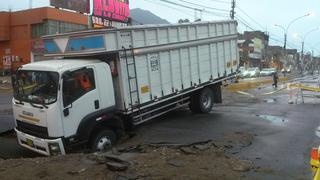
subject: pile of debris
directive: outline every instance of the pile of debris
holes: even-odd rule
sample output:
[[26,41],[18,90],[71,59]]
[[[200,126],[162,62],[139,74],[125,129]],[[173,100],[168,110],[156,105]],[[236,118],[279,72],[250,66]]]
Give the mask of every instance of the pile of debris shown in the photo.
[[[102,152],[90,154],[76,154],[63,156],[28,159],[0,160],[0,179],[27,179],[44,179],[48,178],[53,179],[115,179],[119,180],[140,179],[200,179],[231,179],[240,179],[246,176],[245,172],[249,171],[255,167],[251,161],[237,159],[230,151],[239,144],[244,147],[250,144],[250,138],[246,138],[234,141],[229,140],[227,135],[225,141],[215,142],[210,140],[188,144],[178,144],[162,142],[158,143],[151,143],[134,145],[116,149],[109,152]],[[247,137],[243,134],[236,133],[229,136],[245,137]]]

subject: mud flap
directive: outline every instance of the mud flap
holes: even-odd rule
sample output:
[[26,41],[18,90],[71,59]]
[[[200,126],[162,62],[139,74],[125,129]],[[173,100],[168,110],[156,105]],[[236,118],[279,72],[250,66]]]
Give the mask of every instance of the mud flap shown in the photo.
[[211,87],[214,93],[214,103],[222,103],[222,98],[221,87],[221,83],[217,83],[219,84],[216,84]]

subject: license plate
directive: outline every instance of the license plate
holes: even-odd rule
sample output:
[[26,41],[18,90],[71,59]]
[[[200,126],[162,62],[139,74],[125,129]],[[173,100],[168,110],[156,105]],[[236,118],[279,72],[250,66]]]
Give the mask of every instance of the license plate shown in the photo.
[[32,140],[28,139],[26,139],[27,145],[31,146],[32,148],[34,145],[34,144]]

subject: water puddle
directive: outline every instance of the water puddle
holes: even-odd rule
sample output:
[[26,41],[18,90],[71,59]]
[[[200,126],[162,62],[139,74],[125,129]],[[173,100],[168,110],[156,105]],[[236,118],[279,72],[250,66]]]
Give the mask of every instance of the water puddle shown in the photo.
[[283,117],[279,116],[265,115],[255,115],[258,117],[264,120],[270,121],[271,123],[278,124],[282,124],[288,121]]

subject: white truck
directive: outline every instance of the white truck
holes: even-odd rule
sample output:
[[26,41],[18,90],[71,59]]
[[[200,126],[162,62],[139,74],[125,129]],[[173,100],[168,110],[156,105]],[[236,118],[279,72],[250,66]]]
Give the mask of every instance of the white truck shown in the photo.
[[116,29],[102,29],[68,33],[43,37],[47,56],[50,60],[28,64],[19,68],[13,77],[14,94],[13,103],[14,117],[16,121],[16,131],[18,142],[21,146],[44,155],[64,154],[77,146],[87,147],[93,150],[103,150],[110,147],[118,138],[133,127],[185,105],[189,105],[192,112],[199,113],[206,113],[210,112],[214,103],[221,103],[221,86],[222,82],[235,76],[238,67],[237,32],[237,22],[229,21],[204,22],[172,25],[135,26]]

